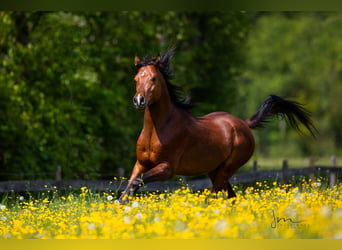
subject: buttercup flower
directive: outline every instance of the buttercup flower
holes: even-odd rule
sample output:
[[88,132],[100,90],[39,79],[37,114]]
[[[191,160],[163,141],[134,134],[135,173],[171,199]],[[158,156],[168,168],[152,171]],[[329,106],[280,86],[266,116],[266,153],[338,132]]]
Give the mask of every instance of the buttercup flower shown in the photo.
[[65,196],[47,196],[42,194],[40,199],[26,201],[15,198],[16,204],[9,205],[5,203],[0,205],[0,239],[13,239],[32,238],[41,239],[139,239],[143,238],[156,239],[193,239],[238,238],[256,239],[267,238],[341,238],[342,226],[342,183],[332,188],[318,188],[311,182],[301,182],[299,187],[288,185],[269,185],[265,183],[258,182],[257,186],[244,189],[234,186],[237,197],[227,200],[227,192],[220,192],[215,194],[208,190],[193,192],[187,186],[173,192],[151,193],[140,194],[130,199],[128,205],[121,205],[118,201],[108,202],[115,198],[107,193],[97,194],[83,186],[80,194],[72,193]]

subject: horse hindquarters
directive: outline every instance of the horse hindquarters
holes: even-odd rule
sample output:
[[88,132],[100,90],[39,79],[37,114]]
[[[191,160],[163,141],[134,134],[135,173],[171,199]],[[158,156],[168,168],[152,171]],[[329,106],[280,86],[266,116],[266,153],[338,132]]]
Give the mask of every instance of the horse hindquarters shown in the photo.
[[232,150],[229,156],[213,171],[208,174],[211,181],[213,185],[213,191],[217,192],[220,191],[228,191],[228,199],[236,196],[228,180],[236,173],[236,171],[248,161],[252,155],[254,151],[255,143],[253,135],[250,129],[247,124],[243,121],[237,118],[234,118],[229,121],[233,128],[233,135]]

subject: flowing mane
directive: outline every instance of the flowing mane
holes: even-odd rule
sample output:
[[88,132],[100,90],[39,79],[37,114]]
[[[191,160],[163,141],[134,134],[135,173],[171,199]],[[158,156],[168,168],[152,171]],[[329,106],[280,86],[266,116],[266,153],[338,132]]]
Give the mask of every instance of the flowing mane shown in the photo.
[[159,56],[155,57],[150,57],[149,55],[145,55],[138,65],[136,65],[138,71],[142,67],[149,65],[158,66],[159,71],[161,72],[165,80],[168,90],[170,98],[173,104],[179,108],[184,110],[188,112],[196,106],[189,103],[184,96],[184,90],[181,86],[173,85],[170,81],[173,77],[172,71],[170,68],[170,62],[172,57],[174,53],[174,48],[169,48],[166,52]]

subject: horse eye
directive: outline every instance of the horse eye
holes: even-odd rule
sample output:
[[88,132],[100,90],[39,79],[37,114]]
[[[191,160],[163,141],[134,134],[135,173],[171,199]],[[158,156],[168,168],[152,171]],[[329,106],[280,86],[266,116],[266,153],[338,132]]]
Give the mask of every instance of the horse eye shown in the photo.
[[154,82],[156,82],[157,77],[155,75],[151,80]]

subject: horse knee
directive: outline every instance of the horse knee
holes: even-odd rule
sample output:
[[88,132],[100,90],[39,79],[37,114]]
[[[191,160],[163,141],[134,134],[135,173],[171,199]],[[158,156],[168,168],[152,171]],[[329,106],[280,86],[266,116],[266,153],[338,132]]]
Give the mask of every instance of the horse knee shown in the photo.
[[144,183],[150,182],[168,179],[172,178],[174,176],[174,172],[172,168],[169,163],[161,163],[159,164],[145,173],[143,174],[142,179]]

